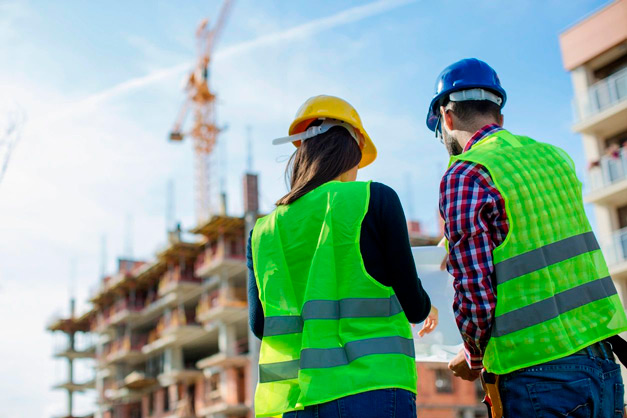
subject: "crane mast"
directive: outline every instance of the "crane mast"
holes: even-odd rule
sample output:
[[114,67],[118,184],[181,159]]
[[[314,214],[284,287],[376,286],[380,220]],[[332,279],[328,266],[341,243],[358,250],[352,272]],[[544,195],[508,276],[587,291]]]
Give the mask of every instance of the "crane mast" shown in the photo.
[[[196,32],[198,58],[195,67],[188,76],[185,88],[185,99],[182,105],[169,137],[171,141],[181,141],[187,136],[192,136],[195,165],[195,206],[197,222],[202,222],[208,218],[212,210],[210,179],[211,181],[211,155],[217,142],[217,138],[220,131],[216,123],[215,95],[210,88],[210,64],[213,50],[225,24],[234,0],[224,0],[215,23],[212,27],[208,19],[202,20]],[[185,120],[190,111],[192,115],[192,123],[188,132],[183,131]]]

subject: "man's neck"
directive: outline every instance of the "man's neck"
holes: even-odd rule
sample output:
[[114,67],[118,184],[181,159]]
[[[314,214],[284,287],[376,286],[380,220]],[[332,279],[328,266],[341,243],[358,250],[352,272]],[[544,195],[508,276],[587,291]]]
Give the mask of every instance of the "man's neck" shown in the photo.
[[496,125],[500,126],[501,125],[492,121],[487,121],[483,124],[479,124],[475,125],[470,128],[463,130],[459,130],[457,139],[465,152],[469,147],[469,143],[473,141],[476,136],[483,130],[490,126]]
[[478,129],[471,132],[466,130],[462,131],[458,131],[456,138],[464,151],[466,148],[468,143],[474,135],[476,131],[481,128],[478,128]]

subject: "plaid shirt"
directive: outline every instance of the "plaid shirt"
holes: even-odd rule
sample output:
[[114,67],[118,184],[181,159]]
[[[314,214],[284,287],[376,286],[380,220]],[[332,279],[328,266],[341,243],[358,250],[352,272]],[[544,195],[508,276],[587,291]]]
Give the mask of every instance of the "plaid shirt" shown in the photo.
[[[453,306],[456,321],[464,342],[466,360],[472,369],[482,369],[483,354],[489,339],[496,301],[493,258],[492,251],[504,241],[509,229],[503,198],[495,187],[488,171],[481,165],[464,161],[457,161],[447,170],[440,184],[440,213],[445,222],[445,235],[449,242],[448,272],[454,277],[455,296]],[[474,134],[465,147],[464,152],[468,150],[481,139],[502,129],[499,125],[492,124],[485,126]]]

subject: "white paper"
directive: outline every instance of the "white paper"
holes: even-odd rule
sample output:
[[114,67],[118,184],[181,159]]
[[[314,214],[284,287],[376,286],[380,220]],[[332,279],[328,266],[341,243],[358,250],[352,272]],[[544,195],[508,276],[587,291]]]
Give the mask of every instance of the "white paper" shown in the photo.
[[416,325],[413,329],[414,340],[416,351],[416,360],[424,362],[449,362],[462,347],[462,340],[453,315],[452,306],[454,293],[453,284],[453,278],[445,271],[440,270],[440,266],[446,255],[446,251],[444,247],[427,246],[425,247],[413,247],[412,251],[417,271],[423,287],[429,296],[432,304],[439,310],[439,324],[433,332],[422,337],[417,336],[422,325]]

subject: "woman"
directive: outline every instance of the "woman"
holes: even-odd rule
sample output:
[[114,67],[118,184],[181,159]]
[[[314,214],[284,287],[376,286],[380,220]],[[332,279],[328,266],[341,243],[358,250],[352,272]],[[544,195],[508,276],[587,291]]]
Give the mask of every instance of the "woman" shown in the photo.
[[255,406],[257,417],[281,414],[285,417],[415,417],[416,369],[410,323],[419,323],[429,316],[420,333],[431,332],[437,323],[437,312],[418,279],[410,248],[405,217],[398,197],[392,189],[379,183],[356,182],[357,170],[371,163],[376,157],[376,148],[367,134],[355,109],[342,99],[330,96],[318,96],[309,99],[300,108],[286,138],[276,139],[275,144],[291,142],[298,147],[288,165],[291,187],[290,192],[277,202],[277,208],[269,215],[259,220],[252,232],[248,250],[250,319],[252,331],[262,340]]

